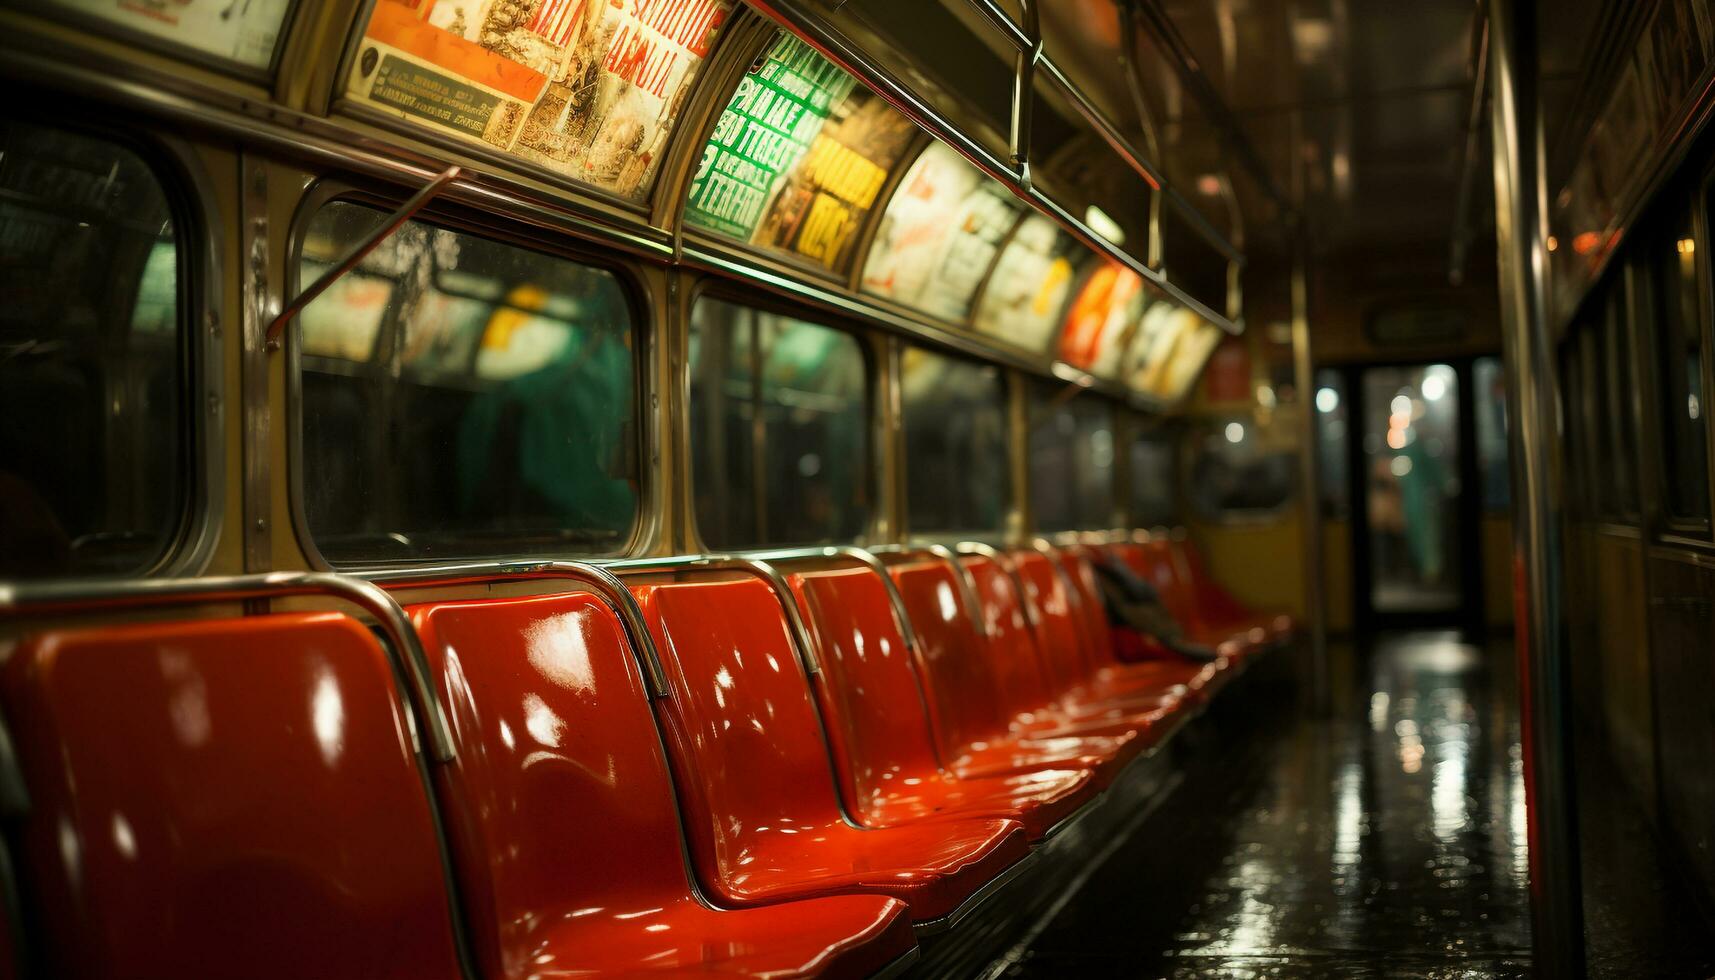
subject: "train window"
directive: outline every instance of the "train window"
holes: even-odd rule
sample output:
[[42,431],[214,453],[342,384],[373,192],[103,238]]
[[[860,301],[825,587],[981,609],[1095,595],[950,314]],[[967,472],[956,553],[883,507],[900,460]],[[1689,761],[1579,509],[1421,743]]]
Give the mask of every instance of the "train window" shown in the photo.
[[1001,370],[996,366],[939,355],[916,347],[905,348],[902,373],[908,525],[914,533],[963,532],[998,532],[1003,530],[1011,492],[1008,440],[1006,384]]
[[244,3],[176,4],[164,8],[162,4],[119,2],[115,0],[49,0],[49,5],[96,24],[253,71],[265,70],[272,64],[283,25],[293,0],[248,0]]
[[712,548],[854,540],[863,532],[871,510],[868,444],[868,363],[858,339],[843,331],[707,296],[695,303],[691,328],[691,415],[693,468],[698,524],[704,544]]
[[155,567],[171,545],[187,513],[187,385],[180,228],[159,178],[135,152],[107,140],[14,121],[0,122],[0,294],[7,298],[0,306],[0,578],[129,574]]
[[1106,261],[1095,269],[1083,285],[1065,318],[1058,345],[1058,357],[1075,366],[1106,377],[1119,373],[1121,355],[1125,350],[1144,311],[1146,300],[1142,276],[1116,262]]
[[1321,511],[1324,517],[1345,519],[1350,517],[1349,416],[1349,400],[1344,378],[1338,370],[1322,369],[1316,372],[1314,403],[1317,427],[1316,444]]
[[506,155],[635,202],[647,197],[689,92],[731,9],[727,0],[687,0],[681,3],[620,4],[546,0],[537,3],[415,2],[411,0],[375,0],[350,65],[345,93],[357,111],[395,118]]
[[1602,422],[1598,332],[1590,322],[1583,320],[1573,325],[1576,340],[1575,365],[1578,373],[1575,388],[1578,397],[1571,407],[1578,416],[1575,434],[1580,437],[1580,447],[1587,462],[1588,497],[1592,515],[1609,516],[1613,513],[1611,483],[1605,469],[1613,456],[1608,445],[1608,429]]
[[1635,520],[1639,510],[1634,451],[1637,441],[1634,394],[1636,386],[1631,376],[1631,347],[1628,335],[1627,291],[1621,283],[1609,292],[1602,316],[1602,355],[1600,368],[1605,392],[1603,423],[1608,427],[1607,440],[1613,451],[1611,473],[1614,510],[1618,516]]
[[[1496,357],[1481,357],[1474,361],[1472,372],[1475,391],[1477,457],[1484,510],[1489,513],[1504,514],[1509,512],[1511,503],[1506,388],[1500,359]],[[1568,473],[1574,469],[1569,459]]]
[[1003,249],[976,308],[973,324],[978,331],[1033,351],[1049,351],[1076,274],[1076,265],[1085,261],[1090,254],[1050,219],[1040,214],[1030,214],[1019,224]]
[[1659,243],[1654,261],[1657,334],[1654,346],[1658,352],[1657,385],[1662,426],[1664,502],[1669,518],[1707,524],[1710,514],[1707,436],[1703,405],[1703,360],[1704,328],[1701,322],[1695,235],[1689,213],[1672,230],[1672,234]]
[[1187,485],[1190,503],[1201,516],[1216,521],[1279,510],[1292,500],[1295,488],[1297,458],[1286,425],[1262,426],[1250,417],[1210,418],[1191,432],[1194,455]]
[[1112,403],[1098,397],[1078,397],[1081,387],[1040,385],[1031,388],[1029,453],[1030,497],[1035,529],[1047,532],[1108,527],[1114,524],[1113,470],[1114,466],[1114,413]]
[[975,294],[989,272],[1004,237],[1024,212],[1024,206],[997,181],[987,177],[947,146],[932,142],[917,159],[891,198],[865,264],[862,279],[862,290],[947,320],[963,322],[970,311]]
[[[609,271],[413,220],[402,227],[301,314],[301,467],[303,519],[323,558],[337,566],[407,559],[488,557],[515,554],[610,553],[624,545],[638,512],[632,309],[617,278]],[[385,211],[336,200],[312,216],[301,244],[300,280],[311,281],[386,219]]]
[[1145,428],[1131,443],[1129,452],[1130,504],[1132,526],[1146,528],[1172,526],[1179,523],[1173,490],[1177,484],[1177,458],[1176,447],[1170,431],[1158,425]]
[[848,269],[855,249],[857,232],[917,131],[910,121],[794,35],[781,35],[758,68],[743,77],[716,125],[691,181],[685,211],[685,223],[808,260],[832,270]]

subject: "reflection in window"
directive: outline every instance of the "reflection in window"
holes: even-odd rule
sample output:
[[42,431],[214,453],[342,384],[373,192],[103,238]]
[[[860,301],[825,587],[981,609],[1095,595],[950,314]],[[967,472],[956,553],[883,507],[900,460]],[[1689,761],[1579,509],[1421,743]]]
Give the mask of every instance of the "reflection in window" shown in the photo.
[[1121,354],[1132,337],[1134,327],[1144,313],[1145,295],[1142,277],[1116,262],[1108,261],[1095,269],[1083,286],[1067,314],[1060,338],[1058,355],[1068,363],[1103,376],[1112,376],[1119,371]]
[[1262,427],[1249,417],[1228,417],[1206,421],[1191,436],[1193,459],[1187,487],[1193,507],[1206,519],[1218,521],[1250,513],[1270,513],[1288,504],[1294,493],[1297,456],[1289,436],[1281,431],[1285,426]]
[[903,359],[903,418],[908,524],[912,533],[971,532],[1002,532],[1010,496],[1006,386],[999,367],[935,354],[919,348],[907,347]]
[[11,121],[0,123],[0,352],[0,577],[124,574],[144,571],[166,552],[187,510],[185,383],[177,228],[160,182],[137,154],[107,141]]
[[1177,478],[1176,448],[1171,433],[1163,427],[1155,426],[1142,431],[1132,442],[1129,451],[1131,511],[1132,526],[1142,528],[1170,527],[1179,523],[1174,495]]
[[947,320],[964,322],[976,292],[992,265],[1001,240],[1023,212],[1025,206],[995,180],[988,178],[946,145],[932,142],[915,162],[892,197],[867,259],[862,279],[862,290]]
[[1075,277],[1074,264],[1089,254],[1051,220],[1040,214],[1030,214],[1020,223],[1002,251],[977,307],[973,324],[978,331],[1035,351],[1048,351]]
[[1316,412],[1317,434],[1318,478],[1322,514],[1326,517],[1345,519],[1350,515],[1350,497],[1348,423],[1348,399],[1343,377],[1338,371],[1324,369],[1317,371],[1313,403]]
[[1706,522],[1710,516],[1706,423],[1703,410],[1702,353],[1704,328],[1700,321],[1696,247],[1691,214],[1685,214],[1670,236],[1658,243],[1655,259],[1658,334],[1655,346],[1659,353],[1657,386],[1661,403],[1664,500],[1669,517]]
[[1603,353],[1601,369],[1605,394],[1603,423],[1607,428],[1608,445],[1612,447],[1614,464],[1609,469],[1615,515],[1635,519],[1640,510],[1634,460],[1637,441],[1637,427],[1635,417],[1635,385],[1631,373],[1631,348],[1628,336],[1628,318],[1624,288],[1614,288],[1609,292],[1601,320]]
[[[301,315],[303,487],[305,519],[324,557],[334,565],[412,558],[611,552],[624,543],[637,511],[636,415],[630,307],[616,278],[606,271],[418,222],[409,222]],[[300,279],[306,283],[385,220],[384,212],[348,202],[333,202],[313,217],[303,243]]]
[[690,225],[803,257],[833,270],[849,266],[860,226],[916,131],[909,120],[795,36],[782,35],[758,68],[744,77],[721,116],[692,178],[684,219]]
[[707,297],[694,306],[691,337],[691,417],[693,468],[698,526],[705,546],[718,549],[760,545],[852,541],[862,534],[871,512],[866,359],[857,338],[840,330]]
[[687,0],[675,3],[484,2],[476,0],[376,0],[346,82],[346,95],[366,111],[383,113],[489,149],[505,152],[559,174],[636,201],[647,196],[691,87],[731,9],[726,0]]
[[1114,452],[1114,411],[1111,402],[1090,395],[1078,397],[1082,389],[1075,386],[1039,386],[1032,388],[1029,417],[1029,453],[1030,495],[1035,529],[1047,532],[1111,527],[1115,523],[1113,484]]
[[1504,514],[1510,511],[1510,480],[1507,409],[1505,380],[1500,359],[1495,357],[1483,357],[1475,360],[1473,367],[1473,381],[1475,393],[1477,455],[1484,510],[1489,513]]

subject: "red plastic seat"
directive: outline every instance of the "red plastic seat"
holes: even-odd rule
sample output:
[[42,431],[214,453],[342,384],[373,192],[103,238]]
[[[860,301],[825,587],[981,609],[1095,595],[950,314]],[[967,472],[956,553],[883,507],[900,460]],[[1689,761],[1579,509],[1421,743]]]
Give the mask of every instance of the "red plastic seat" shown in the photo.
[[1142,543],[1125,543],[1111,546],[1111,553],[1156,588],[1165,607],[1184,630],[1186,640],[1214,649],[1218,655],[1237,661],[1259,649],[1258,638],[1247,629],[1218,629],[1204,623],[1193,591],[1177,569],[1170,543],[1161,538],[1154,538]]
[[1035,840],[1097,795],[1089,770],[1049,770],[964,780],[942,767],[936,753],[929,717],[885,581],[871,568],[836,568],[792,573],[787,576],[815,644],[813,654],[820,669],[812,678],[849,811],[864,826],[881,827],[952,815],[1006,816],[1020,820]]
[[915,653],[941,761],[962,778],[1050,768],[1078,768],[1094,770],[1098,785],[1105,787],[1142,748],[1134,729],[1107,735],[1052,736],[1034,735],[1016,730],[1016,715],[990,669],[983,641],[964,604],[962,587],[951,565],[940,560],[909,560],[891,566],[889,570],[902,596],[919,645]]
[[1296,631],[1296,623],[1291,615],[1255,611],[1244,605],[1210,576],[1199,551],[1190,541],[1176,537],[1170,540],[1170,547],[1184,579],[1190,583],[1194,601],[1202,622],[1210,628],[1249,632],[1258,629],[1266,631],[1268,642],[1277,644],[1289,641]]
[[956,915],[995,879],[1029,852],[1023,825],[1010,819],[947,820],[874,829],[855,828],[842,812],[815,705],[777,595],[759,578],[700,577],[687,581],[632,586],[656,638],[673,695],[657,702],[680,797],[686,807],[690,849],[700,879],[718,901],[743,906],[823,894],[883,895],[905,899],[915,922],[926,923]]
[[1038,634],[1043,619],[1018,588],[1010,568],[999,559],[981,555],[967,555],[960,559],[976,590],[985,625],[985,652],[993,672],[1008,679],[1008,703],[1015,713],[1014,727],[1027,732],[1066,735],[1134,732],[1142,744],[1152,744],[1157,733],[1152,731],[1180,706],[1182,693],[1165,684],[1121,698],[1091,698],[1081,688],[1081,639],[1070,619],[1064,591],[1055,591],[1058,632],[1051,626],[1046,634]]
[[1103,661],[1082,608],[1095,602],[1067,585],[1077,580],[1061,566],[1059,555],[1048,549],[1013,552],[1007,556],[1023,588],[1022,598],[1035,625],[1038,648],[1051,665],[1058,664],[1057,677],[1063,702],[1105,709],[1110,715],[1124,703],[1148,705],[1151,700],[1172,711],[1204,688],[1211,674],[1202,664],[1182,659],[1165,659],[1123,666]]
[[593,595],[577,594],[424,604],[409,609],[448,705],[460,756],[441,781],[455,861],[472,923],[482,976],[628,975],[656,971],[708,971],[743,976],[869,975],[913,949],[915,942],[904,903],[876,895],[831,896],[743,910],[714,910],[697,899],[685,863],[671,777],[636,659],[613,612]]
[[45,976],[90,977],[184,976],[453,978],[461,976],[437,831],[390,663],[373,634],[338,612],[292,614],[53,630],[22,639],[0,672],[0,690],[32,801],[21,829],[20,874]]

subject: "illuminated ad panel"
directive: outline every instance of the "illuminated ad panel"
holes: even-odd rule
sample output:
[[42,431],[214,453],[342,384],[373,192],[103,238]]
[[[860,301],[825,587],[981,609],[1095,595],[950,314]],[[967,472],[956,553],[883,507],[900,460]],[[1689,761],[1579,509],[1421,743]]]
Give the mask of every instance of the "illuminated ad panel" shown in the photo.
[[698,163],[687,198],[685,220],[688,225],[801,257],[833,270],[848,268],[859,228],[914,134],[912,123],[796,37],[783,34],[760,65],[741,80]]
[[194,51],[250,68],[266,68],[272,62],[280,31],[292,0],[249,0],[235,3],[230,0],[174,0],[170,2],[139,0],[54,0],[53,5],[129,30],[136,31]]
[[972,322],[978,331],[1036,351],[1048,352],[1076,275],[1074,263],[1083,261],[1090,254],[1046,216],[1031,213],[1019,225],[1003,248],[979,302]]
[[1025,208],[1002,185],[986,176],[944,144],[932,143],[923,152],[892,196],[861,276],[863,290],[948,320],[963,322],[1003,238]]
[[1148,338],[1149,350],[1128,382],[1132,387],[1166,401],[1176,401],[1186,393],[1201,371],[1210,354],[1223,335],[1220,329],[1194,312],[1162,301],[1151,308],[1142,329],[1155,332]]
[[685,99],[731,8],[725,0],[377,0],[351,67],[346,95],[362,104],[465,141],[504,151],[555,173],[637,201],[647,196]]
[[1112,376],[1119,374],[1121,353],[1126,349],[1134,327],[1143,314],[1146,300],[1143,278],[1130,269],[1111,261],[1106,261],[1092,273],[1067,313],[1060,337],[1058,357],[1069,364],[1099,375]]

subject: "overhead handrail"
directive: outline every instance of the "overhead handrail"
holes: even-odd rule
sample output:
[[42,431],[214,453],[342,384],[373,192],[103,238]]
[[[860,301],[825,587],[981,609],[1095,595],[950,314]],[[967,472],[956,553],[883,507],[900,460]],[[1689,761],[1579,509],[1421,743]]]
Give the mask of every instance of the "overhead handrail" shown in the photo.
[[291,320],[341,278],[355,268],[377,247],[418,213],[461,174],[461,166],[451,164],[408,199],[372,232],[353,247],[351,251],[284,306],[280,312],[265,328],[264,337],[267,350],[272,351],[280,349],[280,335]]

